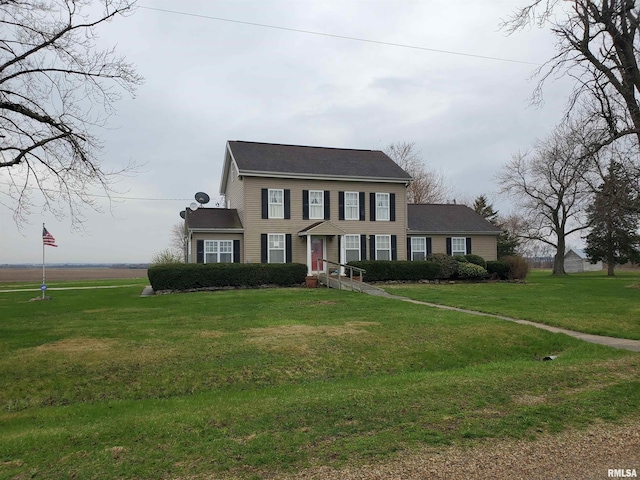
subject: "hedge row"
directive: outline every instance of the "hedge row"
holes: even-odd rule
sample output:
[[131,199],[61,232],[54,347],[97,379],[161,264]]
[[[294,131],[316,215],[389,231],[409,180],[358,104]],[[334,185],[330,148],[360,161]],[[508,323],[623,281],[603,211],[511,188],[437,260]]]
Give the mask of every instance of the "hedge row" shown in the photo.
[[148,270],[148,277],[152,287],[155,291],[168,290],[185,290],[230,287],[254,287],[264,285],[293,286],[303,284],[307,273],[307,265],[294,263],[276,264],[257,264],[219,263],[217,264],[165,264],[151,266]]
[[432,280],[440,278],[441,268],[438,264],[428,261],[393,261],[371,260],[369,261],[355,261],[349,262],[349,265],[367,270],[364,276],[364,282],[371,281],[404,280],[414,281],[423,280]]

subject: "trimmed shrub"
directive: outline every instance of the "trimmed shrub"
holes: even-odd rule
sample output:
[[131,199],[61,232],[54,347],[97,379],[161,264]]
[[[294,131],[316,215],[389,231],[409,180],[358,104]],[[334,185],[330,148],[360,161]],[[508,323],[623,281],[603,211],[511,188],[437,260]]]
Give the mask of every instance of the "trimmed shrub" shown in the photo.
[[464,279],[479,279],[486,278],[488,275],[487,270],[481,266],[474,263],[468,262],[463,262],[458,265],[458,277]]
[[148,270],[148,275],[152,288],[157,291],[166,290],[186,290],[231,287],[255,287],[263,285],[293,286],[303,284],[307,274],[307,265],[294,263],[282,264],[257,264],[219,263],[217,264],[175,264],[153,265]]
[[424,261],[382,261],[370,260],[368,261],[357,261],[349,262],[349,265],[360,268],[365,269],[364,281],[377,281],[400,280],[418,281],[419,280],[432,280],[440,278],[440,266],[434,262]]
[[427,257],[427,261],[431,261],[441,266],[441,270],[439,278],[444,279],[448,279],[453,277],[456,275],[459,263],[454,257],[445,254],[435,253],[437,254],[432,254]]
[[458,263],[467,263],[469,262],[468,259],[464,258],[466,257],[461,255],[457,255],[453,257]]
[[529,270],[529,265],[527,261],[522,257],[517,255],[507,256],[502,259],[502,260],[509,265],[509,269],[508,278],[511,280],[523,280],[527,277]]
[[494,261],[488,261],[486,268],[491,277],[496,279],[505,280],[509,279],[509,271],[510,267],[505,261],[499,260]]
[[473,254],[469,254],[465,255],[465,257],[470,263],[478,265],[485,269],[487,268],[487,262],[481,256]]

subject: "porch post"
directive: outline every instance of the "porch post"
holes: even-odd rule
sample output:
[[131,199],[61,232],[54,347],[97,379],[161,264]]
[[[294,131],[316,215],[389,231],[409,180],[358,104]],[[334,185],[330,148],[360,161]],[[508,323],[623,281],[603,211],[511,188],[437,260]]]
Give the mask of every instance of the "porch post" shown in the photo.
[[312,273],[311,265],[312,261],[311,246],[311,239],[310,235],[306,234],[307,250],[307,265],[308,271],[307,275],[311,275]]

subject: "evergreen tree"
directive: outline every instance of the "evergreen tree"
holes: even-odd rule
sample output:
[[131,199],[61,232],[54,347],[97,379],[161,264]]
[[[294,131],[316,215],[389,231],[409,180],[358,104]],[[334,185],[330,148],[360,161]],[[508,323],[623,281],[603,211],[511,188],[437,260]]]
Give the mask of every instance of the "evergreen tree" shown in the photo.
[[520,242],[519,238],[514,233],[510,232],[506,229],[504,224],[500,219],[498,213],[489,202],[485,195],[480,195],[475,199],[472,207],[474,211],[502,230],[497,239],[497,257],[500,258],[507,256],[515,255]]
[[625,174],[623,166],[619,163],[612,161],[603,182],[596,192],[593,202],[588,209],[588,216],[591,226],[591,231],[586,238],[587,245],[585,251],[590,261],[595,262],[602,260],[608,264],[608,276],[614,276],[614,267],[629,262],[636,263],[640,261],[640,237],[637,232],[639,221],[639,203]]

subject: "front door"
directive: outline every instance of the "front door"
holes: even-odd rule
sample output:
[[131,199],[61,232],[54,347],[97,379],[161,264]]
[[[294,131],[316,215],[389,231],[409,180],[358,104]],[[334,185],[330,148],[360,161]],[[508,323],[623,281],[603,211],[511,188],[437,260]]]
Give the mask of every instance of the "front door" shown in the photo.
[[321,260],[324,256],[324,239],[321,237],[311,237],[311,270],[314,272],[319,272],[324,271],[324,266]]

